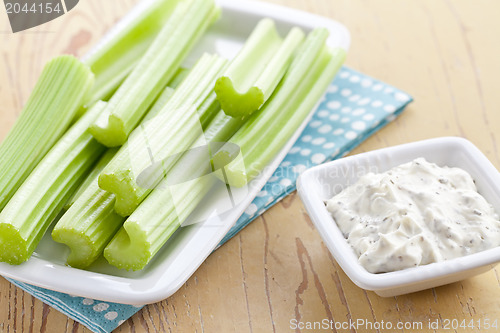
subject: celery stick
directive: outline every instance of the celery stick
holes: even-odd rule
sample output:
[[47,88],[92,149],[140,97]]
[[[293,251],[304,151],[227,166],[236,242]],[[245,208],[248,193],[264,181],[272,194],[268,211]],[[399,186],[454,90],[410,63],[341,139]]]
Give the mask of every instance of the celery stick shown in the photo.
[[170,81],[168,85],[159,96],[154,103],[147,113],[142,122],[144,122],[156,116],[167,103],[169,99],[173,96],[175,90],[182,82],[186,78],[189,73],[189,70],[185,68],[180,68],[174,78]]
[[[245,166],[241,167],[241,160],[235,160],[225,168],[228,183],[234,186],[242,186],[259,174],[295,132],[322,95],[345,59],[345,51],[341,49],[330,50],[324,45],[328,33],[323,29],[316,29],[310,35],[292,64],[289,71],[274,94],[264,108],[255,113],[229,141],[231,143],[240,147]],[[216,155],[214,159],[225,155],[231,155],[231,150],[223,148]]]
[[212,142],[222,143],[230,139],[243,124],[247,119],[240,117],[232,117],[227,115],[222,111],[217,114],[211,122],[207,129],[203,132],[207,141]]
[[144,122],[152,118],[158,114],[168,101],[173,95],[176,89],[182,82],[186,78],[189,73],[189,70],[185,68],[180,68],[177,72],[173,79],[170,81],[168,85],[158,97],[149,110],[144,118],[142,122]]
[[88,67],[72,56],[60,56],[48,62],[43,70],[39,79],[19,118],[0,146],[0,211],[5,207],[16,191],[26,179],[31,172],[44,156],[67,129],[80,108],[84,104],[93,81],[93,76]]
[[185,0],[177,6],[165,26],[132,72],[111,98],[108,107],[91,127],[91,132],[98,141],[109,147],[119,146],[125,143],[129,135],[141,120],[162,89],[175,74],[179,66],[192,47],[219,14],[219,9],[215,7],[214,0]]
[[220,104],[217,99],[214,92],[207,97],[203,103],[200,108],[201,112],[198,112],[199,116],[200,123],[203,130],[205,130],[208,126],[218,114],[221,109]]
[[[127,220],[106,248],[104,254],[109,263],[119,268],[138,270],[143,269],[184,221],[185,217],[192,213],[197,206],[212,187],[214,177],[201,177],[219,168],[209,163],[204,155],[200,155],[198,159],[193,160],[187,152],[177,163],[174,167],[153,191],[137,208]],[[221,109],[204,132],[204,137],[197,140],[192,147],[200,147],[203,142],[212,143],[225,143],[242,126],[245,120],[241,118],[228,117]],[[168,188],[172,183],[171,179],[194,179],[193,181],[187,182],[176,192],[177,198],[177,204],[174,203],[171,192]]]
[[[151,191],[153,188],[142,188],[137,183],[137,177],[155,162],[163,161],[163,167],[165,172],[174,165],[176,161],[185,150],[189,148],[199,135],[201,130],[200,117],[207,124],[206,113],[213,113],[212,93],[215,80],[226,64],[226,60],[216,56],[204,55],[193,68],[186,79],[182,82],[169,101],[156,117],[138,127],[134,133],[111,162],[99,176],[99,186],[103,189],[116,195],[115,211],[122,216],[129,216]],[[151,183],[156,184],[162,179],[152,179]]]
[[304,33],[298,28],[293,28],[284,40],[279,36],[274,23],[271,19],[262,19],[256,27],[240,52],[231,63],[227,70],[216,82],[215,91],[223,109],[227,115],[235,117],[244,117],[249,115],[260,108],[270,96],[282,78],[291,62],[295,51],[304,39]]
[[123,21],[115,28],[120,31],[111,38],[104,39],[97,47],[96,51],[83,59],[84,63],[88,64],[92,71],[96,76],[96,80],[91,92],[91,101],[103,100],[110,96],[137,64],[138,60],[147,50],[177,5],[180,0],[156,0],[151,2],[130,22]]
[[175,93],[175,89],[174,89],[170,87],[166,87],[162,94],[159,97],[148,113],[146,115],[143,120],[143,122],[147,121],[154,118],[161,110],[170,99],[173,95]]
[[169,82],[168,87],[175,89],[183,82],[185,78],[189,75],[190,69],[181,67],[182,68],[179,68],[173,79]]
[[[79,268],[86,268],[98,258],[109,241],[120,227],[125,219],[114,212],[114,195],[99,188],[97,180],[98,174],[93,173],[93,177],[90,183],[78,197],[71,207],[61,218],[57,223],[52,232],[52,238],[56,241],[67,245],[71,250],[70,254],[67,259],[67,263],[71,266]],[[110,161],[117,151],[117,148],[108,150],[99,162],[97,168],[101,165],[105,166]]]
[[115,152],[116,148],[112,148],[101,158],[95,166],[93,166],[92,171],[86,176],[85,180],[78,185],[78,189],[74,192],[72,194],[70,198],[63,208],[67,211],[74,203],[86,190],[94,181],[96,182],[99,175],[115,154],[112,152]]
[[0,215],[0,261],[12,264],[19,264],[28,260],[40,240],[52,221],[61,210],[68,198],[96,161],[105,150],[105,147],[98,143],[89,132],[88,128],[105,106],[105,102],[98,103],[73,125],[47,154],[29,176],[2,211]]
[[[173,94],[174,90],[186,76],[189,71],[186,69],[180,69],[177,74],[174,78],[160,95],[146,115],[144,120],[148,120],[156,116]],[[78,189],[73,193],[71,197],[66,204],[64,208],[65,210],[69,209],[76,200],[90,185],[93,181],[102,172],[104,168],[110,161],[103,158],[93,169],[91,173],[87,177],[84,182],[80,184]],[[107,156],[114,156],[114,154],[110,155],[104,155]]]
[[[207,193],[213,183],[213,178],[207,177],[201,177],[178,189],[179,202],[175,205],[170,190],[156,188],[127,220],[104,250],[104,256],[110,264],[121,269],[134,270],[143,269],[168,239],[180,226],[182,222],[176,212],[181,211],[187,214],[192,211]],[[175,167],[188,176],[199,176],[206,174],[206,170],[211,168],[208,163],[184,163],[180,161]]]
[[[115,213],[114,209],[115,201],[115,195],[99,188],[98,177],[101,172],[117,153],[118,148],[111,148],[102,157],[86,180],[80,187],[78,193],[74,195],[75,199],[68,211],[63,215],[56,225],[52,233],[52,237],[56,241],[67,245],[71,251],[66,262],[71,266],[81,268],[86,268],[96,260],[102,253],[104,248],[126,218]],[[144,122],[156,116],[167,103],[174,93],[172,86],[176,87],[187,71],[184,71],[178,78],[173,80],[160,96],[148,113],[143,121]]]

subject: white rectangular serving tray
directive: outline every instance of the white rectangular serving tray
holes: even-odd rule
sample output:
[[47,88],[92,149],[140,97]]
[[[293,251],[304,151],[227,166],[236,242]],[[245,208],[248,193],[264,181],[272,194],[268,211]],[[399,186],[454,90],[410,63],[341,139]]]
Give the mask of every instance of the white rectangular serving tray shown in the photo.
[[[217,246],[271,176],[299,136],[317,107],[316,106],[302,125],[275,159],[258,178],[251,182],[243,199],[234,208],[222,215],[222,219],[214,225],[208,221],[180,228],[145,269],[137,272],[119,270],[109,265],[102,258],[86,271],[65,266],[65,261],[68,251],[66,247],[53,241],[49,230],[37,248],[33,256],[24,264],[17,266],[0,263],[0,275],[37,286],[73,295],[106,301],[138,305],[160,301],[172,295],[183,285]],[[233,58],[239,50],[250,33],[261,18],[268,17],[274,19],[278,29],[284,35],[292,26],[297,26],[308,32],[319,25],[331,31],[328,44],[333,47],[341,47],[347,50],[350,43],[349,31],[341,24],[326,18],[279,6],[255,1],[221,0],[217,3],[222,7],[222,17],[207,33],[188,57],[185,64],[190,65],[204,52],[217,53],[229,59]],[[103,40],[115,34],[129,21],[150,5],[152,1],[143,1],[130,12]],[[208,200],[196,210],[209,209]]]

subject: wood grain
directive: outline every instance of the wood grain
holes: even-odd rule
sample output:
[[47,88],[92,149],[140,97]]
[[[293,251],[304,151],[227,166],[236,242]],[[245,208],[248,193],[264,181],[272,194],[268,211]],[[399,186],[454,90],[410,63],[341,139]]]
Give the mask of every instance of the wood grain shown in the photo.
[[[356,287],[346,276],[329,253],[305,212],[296,194],[292,194],[255,221],[234,238],[210,256],[191,278],[175,295],[164,301],[146,307],[122,325],[116,332],[291,332],[290,320],[315,321],[327,319],[341,322],[360,319],[371,321],[407,322],[451,319],[500,320],[500,285],[498,268],[476,277],[449,285],[404,296],[384,298]],[[347,65],[411,93],[415,100],[401,117],[361,145],[355,153],[426,138],[449,135],[463,136],[475,143],[498,168],[500,164],[499,148],[500,116],[498,88],[500,84],[500,45],[498,41],[500,2],[492,0],[471,1],[467,0],[274,0],[273,2],[324,15],[339,20],[349,27],[353,42],[348,56]],[[0,140],[4,137],[19,113],[45,62],[56,54],[69,53],[82,56],[137,0],[84,0],[72,12],[46,25],[16,35],[10,34],[5,11],[0,11]],[[84,327],[0,278],[0,332],[89,332]],[[481,332],[477,329],[457,329],[456,332]],[[424,329],[417,332],[444,331],[441,325],[437,330]],[[391,331],[412,332],[418,330],[402,329]],[[359,328],[357,332],[378,331]]]

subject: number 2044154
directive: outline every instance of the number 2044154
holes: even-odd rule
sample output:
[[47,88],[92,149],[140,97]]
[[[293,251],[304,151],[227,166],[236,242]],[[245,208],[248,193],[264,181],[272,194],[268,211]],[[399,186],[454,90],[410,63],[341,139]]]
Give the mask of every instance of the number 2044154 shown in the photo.
[[64,12],[63,8],[60,1],[49,2],[37,3],[30,3],[26,1],[5,1],[5,7],[8,14],[22,14],[20,13],[29,14],[51,14],[55,13],[59,14]]
[[472,319],[468,320],[464,319],[463,320],[455,319],[442,319],[440,326],[439,324],[439,320],[434,321],[429,323],[429,328],[433,328],[437,329],[440,328],[444,330],[456,330],[454,331],[465,329],[478,329],[482,331],[490,330],[495,331],[498,329],[498,319],[492,320],[488,318],[484,319],[475,319],[477,320]]

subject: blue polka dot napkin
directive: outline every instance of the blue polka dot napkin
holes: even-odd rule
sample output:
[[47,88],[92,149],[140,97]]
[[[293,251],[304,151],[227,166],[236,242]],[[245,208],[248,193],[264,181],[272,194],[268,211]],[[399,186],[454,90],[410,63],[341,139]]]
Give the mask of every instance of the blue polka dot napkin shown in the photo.
[[[319,108],[298,140],[271,178],[219,245],[222,245],[247,225],[273,205],[295,190],[295,182],[301,172],[315,165],[344,156],[372,134],[394,119],[412,99],[409,95],[395,88],[348,68],[343,67],[329,88]],[[12,283],[89,328],[95,332],[111,332],[138,311],[142,307],[105,302],[68,295],[21,283],[10,279]]]

